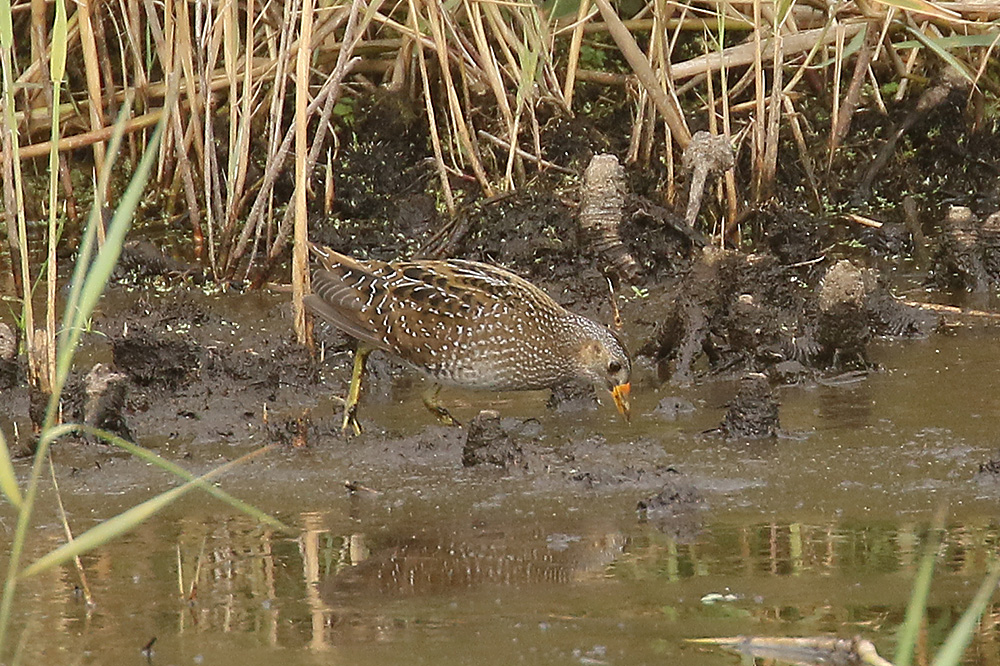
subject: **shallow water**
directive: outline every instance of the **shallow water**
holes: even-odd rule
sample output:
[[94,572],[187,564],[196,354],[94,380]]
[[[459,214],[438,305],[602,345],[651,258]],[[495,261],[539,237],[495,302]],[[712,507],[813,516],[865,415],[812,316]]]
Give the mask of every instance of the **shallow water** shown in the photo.
[[[929,523],[937,511],[946,511],[947,527],[932,595],[925,649],[933,652],[974,593],[1000,540],[1000,483],[977,476],[979,465],[997,456],[1000,393],[995,378],[1000,349],[994,329],[971,328],[921,341],[879,344],[873,355],[886,370],[851,384],[780,389],[782,439],[736,444],[699,434],[717,425],[734,387],[720,382],[681,391],[668,387],[635,395],[636,422],[628,428],[601,410],[586,417],[546,414],[539,395],[505,396],[500,411],[540,416],[552,432],[601,431],[611,449],[642,440],[668,452],[669,463],[700,491],[705,504],[664,525],[638,519],[636,501],[656,493],[643,489],[547,485],[534,476],[462,468],[459,461],[374,467],[349,454],[341,440],[315,442],[309,450],[278,450],[223,477],[224,488],[295,527],[294,535],[276,533],[210,499],[192,494],[129,535],[83,558],[93,606],[84,602],[77,570],[67,566],[21,583],[14,634],[22,641],[22,663],[73,664],[311,664],[344,661],[356,664],[428,663],[485,664],[734,664],[739,659],[718,649],[689,645],[684,638],[743,635],[863,635],[890,659]],[[133,460],[114,458],[97,467],[60,466],[62,495],[76,533],[170,485],[165,475]],[[63,539],[50,488],[43,495],[31,546],[34,558]],[[989,611],[968,652],[968,663],[1000,663],[995,611]],[[426,419],[414,398],[378,411],[395,428],[423,430]],[[667,422],[648,415],[659,398],[679,394],[699,406],[694,414]],[[188,466],[197,473],[235,455],[230,444],[207,450]],[[347,478],[378,490],[349,495],[342,485]],[[0,529],[9,540],[14,522],[5,506]],[[159,451],[169,458],[180,454],[167,443]]]

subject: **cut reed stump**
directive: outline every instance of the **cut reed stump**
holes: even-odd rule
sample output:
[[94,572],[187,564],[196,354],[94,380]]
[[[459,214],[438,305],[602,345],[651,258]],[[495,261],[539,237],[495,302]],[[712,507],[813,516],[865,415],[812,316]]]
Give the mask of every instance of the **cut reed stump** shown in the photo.
[[599,258],[601,270],[606,274],[610,273],[627,282],[634,281],[639,271],[638,264],[623,244],[619,235],[625,191],[624,172],[616,156],[604,154],[593,157],[584,174],[579,219],[582,246],[587,247]]

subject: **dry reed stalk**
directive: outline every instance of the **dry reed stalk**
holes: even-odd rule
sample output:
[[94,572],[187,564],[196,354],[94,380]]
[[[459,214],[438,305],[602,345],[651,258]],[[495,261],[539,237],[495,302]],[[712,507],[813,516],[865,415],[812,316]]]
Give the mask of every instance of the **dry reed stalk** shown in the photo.
[[[76,3],[78,20],[80,28],[80,39],[83,50],[84,66],[88,93],[91,131],[98,131],[105,127],[105,121],[103,114],[101,77],[99,67],[97,50],[92,18],[92,9],[97,9],[96,0],[80,0]],[[105,157],[104,144],[100,142],[94,142],[92,146],[94,155],[94,165],[97,172],[102,170]],[[97,230],[98,245],[102,245],[104,241],[104,230],[103,225],[98,225]],[[101,192],[102,199],[107,202],[109,192]],[[90,5],[92,1],[96,4]]]
[[[739,80],[735,88],[729,89],[729,70],[724,62],[719,72],[720,90],[721,118],[722,124],[720,132],[726,139],[728,145],[733,145],[732,117],[733,113],[731,101],[739,89]],[[738,224],[738,195],[734,169],[730,168],[724,171],[722,188],[726,196],[727,208],[725,219],[729,225],[735,225],[736,241],[741,242],[741,230]],[[720,44],[724,43],[728,24],[720,18],[719,24]],[[746,85],[750,84],[752,73],[748,71],[744,78]],[[722,237],[727,237],[726,231],[724,227]],[[709,82],[713,78],[709,74],[708,78]]]
[[577,19],[571,37],[571,41],[568,53],[567,71],[563,88],[563,94],[567,108],[572,109],[572,104],[580,53],[584,32],[589,16],[591,16],[589,0],[580,0],[577,11]]
[[[259,222],[265,210],[264,203],[269,202],[274,183],[284,158],[284,151],[280,150],[281,140],[281,121],[286,97],[287,73],[291,52],[288,47],[292,38],[294,0],[285,0],[282,6],[283,15],[276,49],[272,48],[275,63],[274,86],[271,95],[268,117],[268,131],[266,171],[262,186],[259,189],[250,213],[245,221],[235,248],[228,258],[225,270],[227,274],[232,274],[234,265],[244,254],[249,238],[253,235],[252,257],[257,255],[264,225]],[[267,246],[273,242],[273,215],[269,214],[267,220]],[[269,48],[273,43],[273,36],[269,43]]]
[[829,150],[832,157],[848,133],[854,113],[860,104],[861,88],[881,34],[877,26],[878,18],[871,18],[865,25],[866,32],[860,49],[856,55],[854,68],[848,90],[836,116],[836,120],[830,142]]
[[[195,175],[188,152],[192,144],[197,155],[202,152],[196,128],[200,120],[200,101],[195,93],[194,69],[186,1],[176,3],[172,0],[166,0],[163,14],[164,20],[162,30],[152,0],[145,0],[147,23],[161,67],[166,72],[172,72],[169,84],[163,86],[162,94],[167,100],[172,97],[166,92],[184,80],[183,91],[185,96],[176,95],[173,107],[164,109],[170,116],[165,128],[164,146],[174,145],[174,151],[163,150],[160,155],[159,166],[161,179],[170,154],[175,157],[177,164],[175,178],[179,178],[186,198],[196,256],[201,257],[204,243],[201,221],[201,207],[198,201],[194,180]],[[188,123],[185,127],[182,114],[182,99],[186,102]],[[147,94],[152,94],[153,90],[147,90]]]
[[9,250],[13,263],[17,262],[19,269],[12,266],[13,278],[22,302],[22,325],[25,332],[24,342],[29,364],[29,377],[34,378],[38,376],[35,364],[34,342],[31,334],[34,330],[34,316],[31,295],[32,284],[27,247],[27,228],[24,208],[23,185],[17,128],[14,117],[13,36],[9,16],[0,25],[0,68],[3,80],[2,95],[3,124],[0,128],[0,144],[2,148],[2,159],[4,202],[7,224]]
[[[193,150],[195,163],[202,161],[207,148],[203,141],[200,129],[206,118],[210,116],[208,102],[200,90],[201,83],[198,77],[195,56],[201,52],[192,33],[192,24],[188,0],[166,0],[174,8],[174,12],[164,12],[165,20],[165,31],[167,48],[161,61],[164,71],[180,71],[183,83],[182,90],[188,111],[186,119],[178,117],[179,124],[184,128],[184,132],[175,139],[186,154],[189,149]],[[218,77],[219,85],[216,87],[210,86],[211,90],[221,89],[225,84],[223,77]],[[147,11],[153,11],[151,0],[147,0]],[[178,107],[172,111],[178,114],[180,101],[178,98]]]
[[889,113],[881,93],[881,84],[877,77],[871,64],[866,69],[866,75],[871,86],[870,90],[872,99],[883,117],[888,117]]
[[[139,0],[120,0],[120,6],[126,21],[123,32],[125,33],[131,56],[132,68],[132,88],[137,91],[139,108],[145,108],[148,102],[145,96],[145,90],[149,84],[149,80],[143,65],[143,51],[139,41],[142,34],[141,10]],[[123,66],[123,73],[127,69]]]
[[634,106],[635,110],[630,138],[629,148],[626,157],[626,164],[640,163],[645,164],[640,157],[640,151],[643,144],[643,133],[648,130],[650,124],[655,128],[655,116],[651,123],[646,119],[647,108],[649,105],[648,96],[644,89],[639,87],[634,96],[636,100]]
[[[59,234],[57,176],[59,169],[60,154],[57,148],[59,133],[58,115],[56,115],[50,129],[52,149],[49,154],[48,223],[46,274],[46,322],[44,347],[47,352],[45,356],[45,364],[40,384],[50,388],[55,381],[56,371],[56,334],[57,246]],[[49,61],[50,81],[50,88],[47,92],[52,107],[58,108],[62,84],[65,77],[67,20],[64,0],[56,0],[55,19],[52,34],[52,56]],[[95,206],[103,207],[102,194],[95,186]]]
[[[113,133],[113,128],[109,126],[96,131],[60,138],[57,145],[57,150],[61,152],[71,151],[89,146],[99,142],[107,141]],[[143,130],[155,125],[163,114],[163,110],[158,110],[135,118],[125,123],[125,133],[133,133]],[[38,157],[48,154],[52,145],[51,140],[26,146],[18,152],[21,160]]]
[[[50,474],[57,503],[58,512],[65,534],[68,543],[72,543],[74,538],[63,503],[54,466],[50,452],[47,458]],[[73,559],[80,581],[80,587],[89,612],[94,605],[94,599],[88,581],[86,573],[79,555],[75,555]]]
[[[485,9],[485,15],[495,42],[499,47],[506,63],[506,73],[511,82],[517,85],[513,109],[508,108],[508,114],[505,118],[507,125],[509,150],[505,161],[504,180],[506,189],[513,189],[515,185],[513,173],[516,166],[519,174],[523,169],[517,159],[517,151],[519,143],[520,119],[524,102],[524,89],[523,82],[527,74],[523,71],[526,63],[520,61],[514,54],[518,41],[500,14],[498,8],[492,4],[477,3]],[[496,95],[506,97],[506,90],[501,83],[501,91]],[[530,55],[526,53],[525,57],[530,59]],[[491,56],[495,59],[490,48]],[[498,71],[502,71],[498,64]]]
[[[653,143],[656,138],[656,128],[657,118],[653,104],[648,92],[641,86],[630,87],[637,98],[635,118],[630,139],[630,146],[626,162],[649,165],[653,152]],[[651,67],[662,74],[668,72],[669,62],[666,51],[665,31],[659,28],[667,10],[662,0],[655,0],[653,7],[654,23],[651,29],[648,59]]]
[[[234,268],[236,263],[242,256],[246,244],[256,228],[269,204],[269,195],[277,178],[282,171],[285,158],[291,149],[294,138],[294,125],[287,129],[281,143],[269,161],[256,198],[246,221],[236,250],[229,261]],[[341,81],[351,69],[356,60],[348,60],[344,67],[335,69],[309,105],[308,114],[312,116],[323,104],[330,106],[330,98],[338,93]],[[292,227],[288,222],[295,207],[287,207],[286,214],[269,245],[267,259],[268,265],[278,256],[283,248]],[[261,277],[266,276],[269,267],[265,267]],[[247,266],[248,275],[252,266]]]
[[294,326],[298,342],[312,348],[312,336],[303,300],[309,288],[308,243],[308,210],[307,195],[309,176],[307,170],[309,117],[308,113],[310,66],[312,49],[313,0],[302,0],[300,18],[300,46],[297,53],[295,75],[296,86],[295,99],[295,155],[294,238],[291,273]]
[[[31,0],[30,6],[31,14],[30,34],[31,56],[31,62],[47,63],[48,53],[48,31],[47,27],[48,17],[47,3],[43,0]],[[33,91],[28,88],[25,92],[25,107],[30,108],[44,108],[44,98],[39,94],[41,90],[37,88]]]
[[[108,83],[101,88],[102,98],[102,114],[110,110],[114,113],[111,102],[115,85],[115,78],[112,66],[108,40],[105,29],[104,22],[101,18],[102,10],[97,13],[97,20],[93,22],[93,26],[97,49],[97,62],[99,66],[102,80]],[[119,47],[119,52],[123,51]],[[122,85],[126,85],[125,80]]]
[[[226,75],[228,87],[227,105],[229,114],[227,126],[228,134],[226,145],[228,156],[225,172],[227,185],[224,200],[219,202],[223,239],[229,229],[231,217],[225,213],[233,209],[229,206],[235,194],[233,185],[236,179],[243,148],[239,145],[240,111],[240,43],[238,7],[236,1],[221,2],[220,15],[223,68]],[[252,100],[252,92],[248,89],[243,89],[243,100]],[[247,16],[252,22],[252,12]]]
[[[240,211],[250,161],[251,137],[251,122],[254,114],[252,108],[255,101],[257,92],[261,84],[254,80],[254,68],[244,65],[242,75],[242,88],[243,92],[239,114],[239,129],[237,133],[237,157],[236,176],[230,189],[230,197],[227,201],[227,210],[230,216],[229,226],[235,225],[237,216]],[[256,17],[254,0],[247,0],[245,9],[246,15],[245,35],[246,34],[243,63],[252,63],[255,42],[254,22]]]
[[[353,0],[347,17],[347,26],[345,30],[344,48],[339,52],[337,63],[325,82],[320,91],[309,105],[307,113],[311,119],[322,106],[317,126],[307,158],[306,172],[311,173],[317,163],[324,144],[325,132],[329,126],[335,105],[338,99],[343,80],[350,73],[360,60],[352,55],[368,27],[374,14],[382,4],[382,0],[373,0],[369,8],[359,20],[362,0]],[[279,225],[276,235],[270,246],[262,276],[266,276],[287,242],[288,234],[293,225],[289,224],[294,209],[290,207],[285,210],[284,217]],[[283,158],[292,137],[292,128],[290,128],[280,154]],[[247,266],[248,275],[252,265]]]
[[844,57],[845,26],[839,22],[835,24],[834,68],[833,81],[834,89],[832,95],[832,108],[830,120],[830,139],[828,143],[827,173],[832,169],[834,154],[832,147],[832,141],[835,134],[840,112],[840,89]]
[[814,212],[819,212],[821,208],[821,198],[818,188],[818,183],[813,165],[799,119],[799,114],[795,108],[791,95],[782,94],[782,102],[785,110],[785,114],[788,119],[804,170],[806,174]]
[[477,65],[479,73],[490,87],[502,116],[509,126],[512,121],[512,114],[499,63],[486,35],[486,31],[481,10],[481,3],[477,1],[463,0],[463,8],[468,21],[468,28],[472,35],[470,50]]
[[[422,44],[418,44],[416,49],[423,88],[423,97],[428,118],[428,126],[443,195],[450,216],[454,216],[456,212],[454,197],[451,189],[441,147],[441,142],[438,132],[427,66],[423,51]],[[408,0],[410,27],[414,34],[419,34],[417,0]],[[429,0],[433,2],[437,0]]]
[[[534,162],[541,168],[550,170],[569,175],[578,175],[576,171],[559,165],[540,158],[518,147],[514,147],[519,157]],[[478,135],[482,138],[506,150],[510,151],[510,144],[502,139],[491,134],[483,130],[478,130]]]
[[[688,226],[693,227],[697,219],[697,213],[700,208],[700,194],[697,198],[697,204],[692,203],[695,199],[696,190],[704,188],[704,175],[700,175],[692,169],[692,174],[689,192],[689,203],[685,219]],[[714,77],[710,75],[705,79],[707,100],[706,109],[708,117],[708,132],[713,136],[718,136],[718,117],[715,111],[716,99]],[[726,215],[714,219],[712,234],[718,240],[720,247],[724,246],[727,238],[726,229]],[[724,94],[726,82],[726,72],[724,67],[720,74],[720,81],[723,88],[723,94],[719,97],[724,109],[728,107],[728,96]],[[707,52],[711,47],[712,40],[709,34],[703,41],[703,49]],[[716,42],[717,46],[721,46],[724,35],[723,31]],[[685,157],[685,165],[689,162]]]
[[779,131],[782,112],[781,94],[784,67],[782,48],[783,34],[783,19],[787,17],[773,16],[772,40],[771,71],[770,91],[766,121],[766,131],[764,137],[765,144],[763,160],[764,174],[762,181],[764,197],[769,196],[773,192],[777,173],[777,160],[779,141]]
[[[48,55],[47,50],[44,57],[33,61],[19,74],[16,80],[16,85],[21,87],[27,84],[40,82],[44,77],[42,69]],[[78,17],[76,13],[69,19],[68,30],[68,49],[79,39],[79,30]]]
[[[723,60],[731,69],[752,64],[754,57],[754,44],[746,43],[724,49],[718,53],[711,53],[685,61],[672,64],[671,71],[674,80],[680,80],[720,68]],[[837,39],[836,34],[830,34],[828,27],[824,27],[784,36],[781,52],[786,56],[807,51],[817,46],[825,46]],[[834,22],[846,37],[851,37],[863,28],[863,24],[845,24]],[[766,44],[761,51],[767,57],[768,50]]]
[[204,6],[200,3],[196,5],[196,28],[200,25],[201,30],[196,32],[198,43],[204,47],[197,50],[198,79],[199,93],[204,102],[204,120],[200,128],[205,148],[202,158],[202,194],[205,219],[209,265],[216,279],[220,277],[217,236],[221,237],[221,228],[217,227],[225,221],[222,198],[222,180],[219,174],[218,153],[213,148],[216,144],[214,119],[217,101],[216,96],[208,84],[210,73],[215,70],[222,47],[224,22],[215,17],[216,6],[212,3]]
[[[908,91],[911,78],[913,73],[916,68],[920,54],[921,49],[914,47],[910,52],[906,60],[904,73],[900,77],[899,87],[894,98],[895,103],[903,100]],[[925,21],[919,25],[917,29],[922,32],[925,30],[929,22]],[[911,22],[908,16],[907,21]]]
[[[529,9],[522,8],[516,15],[525,27],[524,31],[527,37],[526,41],[529,48],[533,49],[538,53],[541,88],[539,97],[546,98],[557,103],[561,111],[567,115],[571,115],[571,111],[562,93],[562,87],[555,69],[555,64],[553,58],[555,51],[555,40],[548,14],[540,11],[533,6]],[[533,126],[533,131],[537,131],[537,126]]]
[[[259,86],[253,80],[253,68],[244,64],[252,61],[254,41],[253,25],[255,16],[253,0],[247,0],[244,10],[246,14],[246,38],[241,57],[238,43],[229,43],[226,56],[227,70],[232,69],[231,78],[236,81],[237,89],[242,88],[242,95],[238,91],[230,93],[230,135],[226,195],[223,212],[224,217],[220,249],[220,262],[226,275],[230,264],[229,257],[233,248],[232,242],[235,234],[244,199],[244,191],[250,158],[252,108]],[[235,39],[239,40],[238,19],[235,3],[231,3],[233,15]]]
[[454,153],[467,156],[486,197],[492,197],[494,192],[481,161],[477,147],[471,135],[463,113],[461,104],[452,78],[448,55],[448,46],[441,23],[442,19],[436,0],[431,0],[426,3],[427,11],[427,21],[430,26],[444,87],[453,124],[455,128],[463,151],[454,151]]
[[[752,158],[752,196],[755,201],[759,201],[763,196],[763,180],[765,172],[764,162],[766,117],[764,69],[763,42],[762,29],[761,0],[753,0],[752,7],[753,16],[752,20],[759,28],[753,32],[752,44],[753,48],[753,61],[752,66],[754,90],[754,117],[751,134]],[[777,36],[771,35],[772,39]]]
[[[434,44],[432,40],[421,33],[418,28],[408,24],[403,24],[388,16],[380,12],[376,11],[371,13],[373,20],[400,33],[403,37],[418,42],[421,46],[432,49],[434,48]],[[409,21],[409,17],[405,20]]]
[[594,0],[609,26],[609,32],[642,84],[650,95],[659,112],[670,127],[673,138],[683,150],[690,142],[691,135],[676,98],[665,90],[632,36],[624,26],[607,0]]

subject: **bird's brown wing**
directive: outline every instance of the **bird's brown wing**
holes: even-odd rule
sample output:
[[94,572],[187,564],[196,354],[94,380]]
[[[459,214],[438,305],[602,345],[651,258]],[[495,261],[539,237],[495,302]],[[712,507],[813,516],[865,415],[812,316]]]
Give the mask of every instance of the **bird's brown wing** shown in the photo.
[[354,338],[375,348],[390,349],[378,317],[373,317],[372,302],[385,302],[387,293],[381,274],[385,272],[387,263],[374,261],[360,261],[318,245],[312,245],[310,249],[324,267],[312,274],[312,293],[304,298],[304,303],[313,313]]
[[545,293],[508,271],[481,263],[461,260],[400,262],[362,261],[316,246],[312,250],[324,267],[313,274],[313,294],[306,298],[306,304],[315,313],[346,333],[371,346],[391,351],[418,365],[433,365],[456,344],[462,344],[462,338],[475,335],[475,328],[503,318],[506,308],[529,312],[540,306],[544,309],[561,309]]

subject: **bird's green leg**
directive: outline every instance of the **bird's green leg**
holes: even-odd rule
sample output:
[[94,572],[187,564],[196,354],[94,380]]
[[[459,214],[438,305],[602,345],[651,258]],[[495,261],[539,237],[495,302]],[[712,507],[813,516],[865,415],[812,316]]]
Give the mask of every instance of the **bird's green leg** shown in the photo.
[[423,394],[423,401],[426,408],[433,413],[441,424],[451,426],[460,426],[461,424],[451,415],[447,409],[438,403],[437,398],[441,388],[441,384],[434,384],[434,386]]
[[349,426],[353,429],[355,435],[360,435],[362,430],[356,416],[361,390],[361,381],[364,371],[367,358],[373,349],[359,342],[355,354],[351,380],[345,403],[342,427],[342,433],[346,434]]

